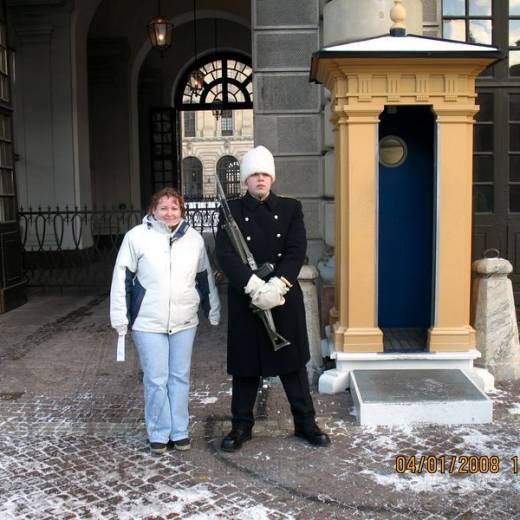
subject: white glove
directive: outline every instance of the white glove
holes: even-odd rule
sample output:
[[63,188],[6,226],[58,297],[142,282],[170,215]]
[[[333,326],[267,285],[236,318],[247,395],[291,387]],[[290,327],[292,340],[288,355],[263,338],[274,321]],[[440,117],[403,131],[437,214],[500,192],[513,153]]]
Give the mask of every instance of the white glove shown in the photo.
[[251,301],[257,307],[263,310],[268,310],[285,303],[285,299],[283,297],[280,293],[279,289],[272,284],[267,283],[265,286],[259,289]]
[[216,319],[211,319],[209,320],[211,325],[214,326],[218,326],[220,321],[219,319],[215,320]]
[[127,333],[127,325],[122,325],[120,326],[114,327],[117,332],[119,336],[125,336]]
[[267,283],[268,286],[272,286],[273,288],[278,290],[281,296],[284,296],[289,290],[289,288],[280,278],[276,277],[272,277]]
[[253,274],[248,281],[248,282],[244,289],[245,294],[249,294],[251,298],[254,298],[258,291],[262,289],[266,284],[266,282],[257,276],[258,275]]

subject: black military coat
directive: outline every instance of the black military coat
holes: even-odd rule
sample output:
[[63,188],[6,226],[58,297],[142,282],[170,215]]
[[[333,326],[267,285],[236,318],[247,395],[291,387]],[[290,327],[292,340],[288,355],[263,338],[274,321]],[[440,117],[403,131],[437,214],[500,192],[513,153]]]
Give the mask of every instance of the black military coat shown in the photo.
[[286,303],[271,310],[277,331],[291,343],[275,352],[259,317],[253,314],[249,306],[251,298],[243,292],[252,274],[248,265],[242,263],[222,225],[222,213],[216,240],[216,253],[221,268],[229,279],[228,298],[228,354],[227,361],[228,373],[239,376],[274,376],[296,371],[303,367],[310,360],[302,291],[296,279],[305,259],[306,247],[306,237],[301,203],[294,199],[277,196],[272,192],[262,203],[248,193],[242,198],[229,201],[229,207],[258,265],[267,262],[275,264],[274,276],[284,276],[293,286],[284,297]]

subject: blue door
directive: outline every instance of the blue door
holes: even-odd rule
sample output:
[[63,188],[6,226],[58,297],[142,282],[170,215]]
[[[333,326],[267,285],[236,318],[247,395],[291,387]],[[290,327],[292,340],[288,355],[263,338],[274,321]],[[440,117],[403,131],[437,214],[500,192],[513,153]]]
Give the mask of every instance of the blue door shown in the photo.
[[432,322],[433,247],[434,197],[433,153],[434,145],[434,118],[429,106],[403,106],[399,107],[387,107],[381,117],[379,135],[380,139],[378,249],[378,324],[385,334],[385,328],[409,329],[426,331]]

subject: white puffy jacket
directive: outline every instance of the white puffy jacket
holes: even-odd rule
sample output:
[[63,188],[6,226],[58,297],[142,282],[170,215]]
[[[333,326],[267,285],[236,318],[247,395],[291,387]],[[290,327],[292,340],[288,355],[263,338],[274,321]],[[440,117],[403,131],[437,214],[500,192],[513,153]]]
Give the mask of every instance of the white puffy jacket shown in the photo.
[[110,315],[112,327],[120,331],[129,326],[138,331],[166,333],[172,334],[184,329],[191,328],[199,323],[197,313],[200,304],[212,324],[217,325],[220,319],[220,302],[202,236],[183,219],[172,233],[167,225],[151,216],[146,215],[141,223],[126,233],[117,257],[113,275],[110,298]]

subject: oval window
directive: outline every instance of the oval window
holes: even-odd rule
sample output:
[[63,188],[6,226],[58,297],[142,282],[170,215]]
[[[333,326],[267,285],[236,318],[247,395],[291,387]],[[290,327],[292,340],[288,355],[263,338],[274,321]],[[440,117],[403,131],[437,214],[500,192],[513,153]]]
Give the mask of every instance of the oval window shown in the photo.
[[379,160],[381,164],[387,167],[396,167],[401,165],[406,160],[407,152],[407,148],[405,142],[398,136],[391,135],[383,138],[379,144]]

